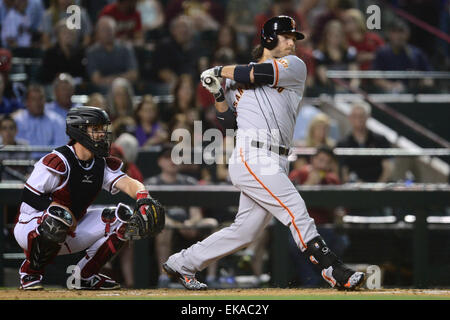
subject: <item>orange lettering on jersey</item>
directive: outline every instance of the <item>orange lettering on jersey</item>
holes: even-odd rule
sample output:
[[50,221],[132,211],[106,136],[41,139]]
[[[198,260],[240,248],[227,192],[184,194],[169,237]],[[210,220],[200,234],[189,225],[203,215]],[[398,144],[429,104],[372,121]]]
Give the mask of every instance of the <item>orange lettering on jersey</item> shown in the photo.
[[236,92],[235,97],[236,101],[234,103],[233,101],[233,105],[236,109],[238,103],[242,96],[244,92],[245,91],[241,88],[237,88],[237,94]]
[[280,62],[280,64],[282,64],[284,68],[288,68],[288,61],[286,59],[282,58],[276,60],[279,62]]

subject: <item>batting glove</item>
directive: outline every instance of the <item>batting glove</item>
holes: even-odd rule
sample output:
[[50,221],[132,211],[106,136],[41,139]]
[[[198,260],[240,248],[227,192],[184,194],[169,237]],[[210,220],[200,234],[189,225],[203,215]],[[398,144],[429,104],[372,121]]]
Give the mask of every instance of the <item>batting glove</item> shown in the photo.
[[208,91],[214,95],[215,99],[217,102],[221,102],[225,100],[224,91],[218,78],[218,77],[209,74],[205,75],[202,72],[201,78],[201,82],[203,87],[207,89]]
[[201,74],[201,78],[204,77],[208,76],[212,76],[216,77],[221,78],[221,74],[223,67],[224,66],[217,66],[206,70]]

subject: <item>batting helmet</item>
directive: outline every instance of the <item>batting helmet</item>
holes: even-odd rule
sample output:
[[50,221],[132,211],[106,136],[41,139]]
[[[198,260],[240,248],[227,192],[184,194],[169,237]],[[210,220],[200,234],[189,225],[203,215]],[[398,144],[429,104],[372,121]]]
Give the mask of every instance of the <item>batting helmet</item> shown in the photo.
[[[66,118],[66,132],[68,136],[78,142],[99,157],[108,157],[111,141],[111,133],[108,128],[111,123],[109,116],[105,111],[97,107],[85,106],[70,108]],[[101,131],[105,134],[101,139],[95,140],[88,134],[87,127],[90,126],[96,126],[98,125],[105,126]]]
[[293,34],[296,36],[296,40],[301,40],[305,38],[304,34],[303,34],[296,30],[296,23],[294,19],[288,16],[281,15],[272,18],[266,21],[262,29],[261,34],[261,44],[266,48],[270,50],[276,47],[278,40],[276,35],[283,34]]

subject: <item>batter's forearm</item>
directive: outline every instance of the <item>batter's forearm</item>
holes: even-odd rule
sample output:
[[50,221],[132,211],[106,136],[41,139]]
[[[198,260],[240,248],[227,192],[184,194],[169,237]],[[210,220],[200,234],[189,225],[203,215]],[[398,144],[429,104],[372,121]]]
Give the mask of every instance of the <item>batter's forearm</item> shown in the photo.
[[128,176],[124,176],[123,178],[119,179],[116,183],[115,187],[125,193],[129,195],[131,198],[136,199],[136,196],[137,192],[146,190],[144,185],[140,182],[139,181]]
[[[221,71],[221,77],[230,79],[232,80],[236,80],[235,77],[236,67],[239,67],[236,65],[230,65],[228,66],[224,66]],[[251,68],[249,71],[249,77],[250,83],[254,83],[254,68]]]

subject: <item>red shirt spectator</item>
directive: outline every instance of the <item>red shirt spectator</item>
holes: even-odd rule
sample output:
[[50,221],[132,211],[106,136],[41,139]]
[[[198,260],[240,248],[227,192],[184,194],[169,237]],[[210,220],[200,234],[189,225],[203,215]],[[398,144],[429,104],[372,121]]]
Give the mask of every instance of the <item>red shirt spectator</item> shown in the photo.
[[108,5],[103,8],[99,16],[99,18],[104,15],[110,16],[115,20],[117,24],[116,29],[116,36],[119,38],[125,38],[131,40],[136,38],[137,34],[141,33],[142,29],[142,25],[140,12],[136,10],[136,0],[118,0],[118,1]]
[[[375,33],[368,32],[364,34],[364,38],[361,41],[357,42],[351,39],[348,40],[349,45],[357,49],[358,55],[363,52],[370,53],[374,55],[377,48],[381,46],[385,43],[383,39]],[[366,61],[359,64],[359,70],[369,70],[371,67],[372,61]]]
[[122,160],[123,164],[122,171],[123,171],[130,177],[139,181],[143,183],[144,179],[142,173],[135,163],[126,161],[124,153],[122,148],[116,144],[112,143],[110,150],[110,155],[113,156],[117,157]]
[[297,25],[297,29],[306,34],[307,36],[309,27],[308,26],[307,21],[297,9],[296,11],[293,1],[285,0],[279,0],[274,2],[273,6],[266,12],[255,16],[254,23],[257,31],[255,37],[253,41],[253,45],[256,45],[260,43],[261,31],[266,21],[275,16],[282,15],[286,15],[292,17],[295,21]]
[[[320,147],[314,156],[312,156],[310,165],[306,165],[296,170],[290,171],[289,178],[294,184],[301,185],[336,185],[341,183],[337,175],[330,171],[331,169],[334,158],[334,153],[329,147]],[[334,219],[334,211],[326,208],[308,208],[308,213],[314,220],[317,225],[328,223],[332,223]]]
[[357,49],[357,60],[360,70],[370,70],[372,62],[375,57],[376,50],[384,44],[384,40],[376,33],[368,31],[366,27],[366,22],[364,14],[359,9],[347,9],[342,16],[342,20],[348,44]]

